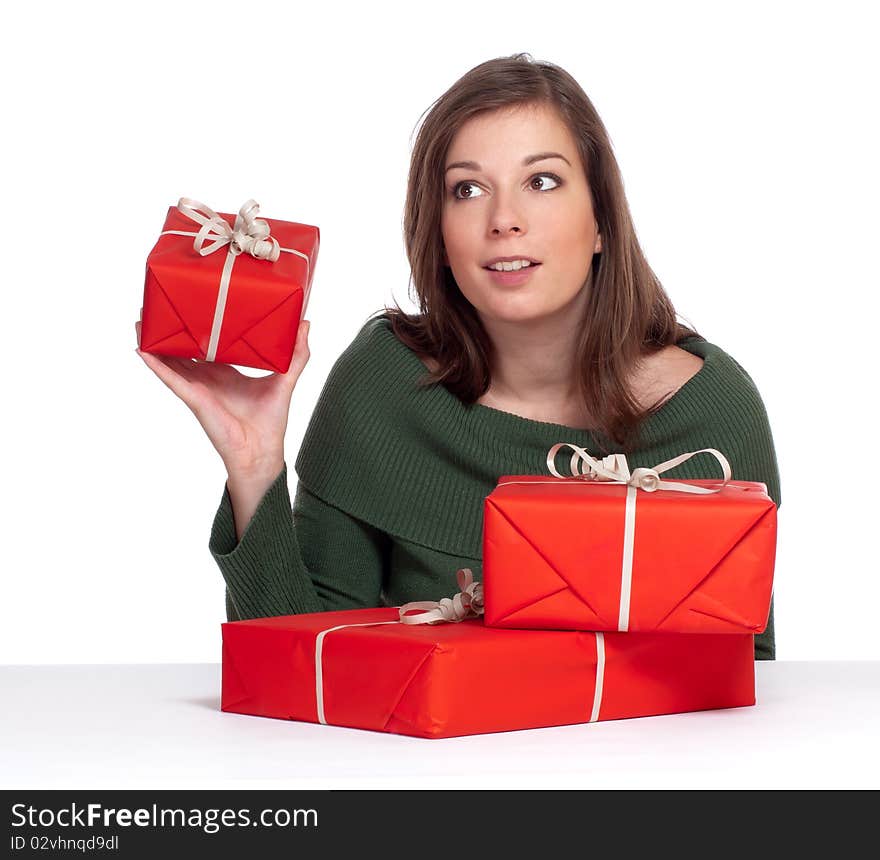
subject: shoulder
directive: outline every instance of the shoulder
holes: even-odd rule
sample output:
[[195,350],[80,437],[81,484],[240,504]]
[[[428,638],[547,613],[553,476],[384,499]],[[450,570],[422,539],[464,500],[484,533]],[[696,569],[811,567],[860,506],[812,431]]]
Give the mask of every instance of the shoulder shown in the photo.
[[392,330],[388,317],[383,313],[369,318],[332,365],[322,392],[321,399],[348,400],[355,390],[374,397],[393,388],[399,388],[402,380],[411,376],[413,367],[421,368],[413,353],[399,341]]
[[[677,348],[688,353],[703,364],[692,377],[684,383],[685,400],[700,406],[717,421],[733,422],[737,426],[742,426],[743,421],[766,423],[767,419],[764,403],[754,379],[741,362],[719,345],[700,336],[692,336],[678,341]],[[678,367],[682,369],[686,367],[683,361]]]
[[723,451],[734,467],[734,479],[761,481],[767,485],[770,496],[779,506],[781,499],[778,466],[773,434],[764,400],[753,378],[740,361],[719,346],[704,339],[692,337],[678,343],[680,347],[703,358],[703,367],[685,387],[681,397],[672,402],[671,410],[687,423],[701,447],[716,447]]
[[339,357],[336,364],[344,363],[359,359],[369,354],[374,354],[378,351],[386,353],[396,344],[403,347],[392,332],[390,322],[386,314],[380,312],[367,319],[350,343]]
[[702,365],[698,373],[710,387],[719,389],[735,398],[761,399],[753,378],[739,361],[719,345],[699,336],[691,336],[678,341],[676,348],[701,361]]
[[635,371],[633,381],[633,389],[637,400],[646,408],[671,398],[703,369],[705,360],[702,356],[688,351],[677,345],[668,345],[642,359]]
[[385,315],[378,315],[368,319],[331,367],[309,421],[296,463],[296,470],[300,477],[318,482],[314,475],[323,469],[328,451],[343,452],[353,466],[367,457],[364,448],[368,439],[388,441],[402,435],[402,427],[408,419],[416,380],[424,370],[415,355],[396,338]]
[[[479,543],[478,525],[471,515],[484,497],[482,482],[476,479],[467,454],[458,448],[465,411],[452,396],[442,390],[419,387],[425,369],[415,354],[397,338],[386,318],[368,319],[336,361],[327,378],[301,442],[294,467],[302,486],[321,501],[384,532],[436,550],[467,556]],[[470,507],[460,502],[466,488],[471,497]]]
[[685,382],[695,375],[704,366],[704,359],[676,345],[670,345],[660,352],[661,367],[667,378],[674,382]]

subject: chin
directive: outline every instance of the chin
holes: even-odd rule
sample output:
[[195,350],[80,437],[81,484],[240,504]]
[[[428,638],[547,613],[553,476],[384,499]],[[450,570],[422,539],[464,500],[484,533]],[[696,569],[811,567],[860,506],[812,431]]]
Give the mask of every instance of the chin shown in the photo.
[[537,301],[535,296],[518,296],[507,295],[486,303],[480,310],[480,314],[500,323],[522,324],[537,323],[563,311],[568,303],[549,305],[545,302]]
[[581,317],[589,293],[585,285],[569,293],[549,296],[534,290],[530,294],[525,291],[518,295],[514,294],[493,296],[487,304],[491,309],[490,313],[499,320],[524,323],[533,322],[547,322],[555,319],[570,321],[572,316]]

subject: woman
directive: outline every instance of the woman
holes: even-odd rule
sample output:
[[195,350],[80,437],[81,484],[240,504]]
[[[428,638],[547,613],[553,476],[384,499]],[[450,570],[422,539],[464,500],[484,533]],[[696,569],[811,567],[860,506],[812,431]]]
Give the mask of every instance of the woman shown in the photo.
[[[676,322],[675,309],[639,249],[609,137],[593,106],[573,77],[557,67],[520,55],[485,62],[470,71],[433,105],[419,132],[411,160],[405,215],[406,242],[420,314],[411,316],[393,307],[370,319],[335,363],[318,401],[295,464],[299,480],[291,514],[283,443],[292,392],[309,355],[304,321],[287,374],[248,378],[229,366],[139,355],[193,411],[226,464],[228,479],[208,545],[226,580],[229,620],[440,599],[456,592],[456,569],[469,566],[480,579],[482,502],[502,474],[545,474],[545,454],[555,442],[574,442],[596,455],[624,451],[632,467],[654,465],[686,451],[714,446],[728,456],[736,479],[763,481],[777,506],[780,501],[777,463],[764,405],[749,375],[723,350]],[[694,457],[674,472],[680,478],[717,478],[714,457]],[[775,659],[772,606],[767,632],[755,637],[756,659]]]

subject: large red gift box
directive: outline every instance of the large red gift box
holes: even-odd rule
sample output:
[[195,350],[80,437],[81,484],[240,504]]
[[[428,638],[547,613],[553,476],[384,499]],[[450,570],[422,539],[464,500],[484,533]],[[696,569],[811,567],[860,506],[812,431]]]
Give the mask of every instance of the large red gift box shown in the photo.
[[215,212],[200,202],[182,198],[177,207],[170,207],[161,235],[147,258],[141,330],[141,349],[145,352],[245,366],[285,373],[289,369],[299,324],[305,313],[319,248],[319,228],[310,225],[255,217],[260,209],[254,201],[245,202],[237,216]]
[[399,608],[378,608],[262,618],[223,623],[222,711],[350,727],[430,738],[437,738],[750,705],[755,703],[753,636],[749,635],[634,634],[492,629],[479,618],[467,618],[457,623],[401,624]]
[[[576,477],[504,476],[484,502],[483,547],[483,583],[486,624],[494,627],[684,633],[761,633],[767,625],[772,593],[776,544],[776,507],[762,482],[732,481],[726,458],[714,449],[702,449],[724,461],[725,481],[697,480],[674,482],[659,480],[659,474],[700,452],[691,452],[654,468],[630,471],[622,455],[612,455],[600,463],[572,445],[598,471]],[[551,467],[558,444],[547,457]]]

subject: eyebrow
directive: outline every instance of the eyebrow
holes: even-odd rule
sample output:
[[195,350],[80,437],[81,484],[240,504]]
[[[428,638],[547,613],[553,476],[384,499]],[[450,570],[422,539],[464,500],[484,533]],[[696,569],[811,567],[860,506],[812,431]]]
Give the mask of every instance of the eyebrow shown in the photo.
[[[571,166],[570,161],[559,153],[553,152],[543,152],[528,156],[523,160],[522,165],[527,166],[538,161],[554,158],[560,158]],[[478,171],[482,170],[479,164],[473,161],[459,161],[448,165],[445,169],[445,173],[454,168],[461,168]]]

